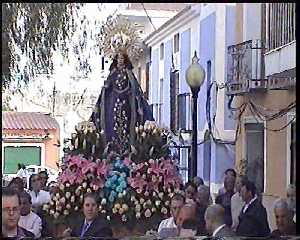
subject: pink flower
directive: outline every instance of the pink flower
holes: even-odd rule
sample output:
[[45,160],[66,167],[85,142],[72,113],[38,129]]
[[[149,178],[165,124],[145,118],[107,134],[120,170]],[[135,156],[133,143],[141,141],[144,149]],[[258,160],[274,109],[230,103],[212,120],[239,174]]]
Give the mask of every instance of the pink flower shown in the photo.
[[108,172],[110,169],[110,165],[105,162],[107,161],[105,161],[101,160],[103,161],[98,161],[96,165],[97,165],[96,170],[97,176],[102,176],[106,177]]
[[72,166],[76,166],[80,168],[82,164],[83,160],[87,160],[83,158],[82,155],[75,155],[73,156],[68,156],[68,167],[71,168]]
[[158,175],[161,173],[163,173],[163,169],[161,168],[161,164],[157,161],[153,161],[153,162],[151,161],[149,170],[149,174],[151,174],[151,172]]
[[132,161],[128,158],[126,157],[123,162],[127,167],[131,165]]
[[140,175],[139,177],[137,176],[135,177],[129,177],[127,178],[129,185],[133,188],[142,190],[143,188],[143,187],[147,185],[147,183]]
[[96,187],[93,188],[97,189],[102,188],[104,185],[104,179],[98,178],[94,179],[93,179],[91,183],[93,183],[91,184]]
[[81,167],[82,167],[82,173],[85,174],[89,172],[93,173],[96,168],[97,168],[97,164],[95,162],[85,161],[84,161]]

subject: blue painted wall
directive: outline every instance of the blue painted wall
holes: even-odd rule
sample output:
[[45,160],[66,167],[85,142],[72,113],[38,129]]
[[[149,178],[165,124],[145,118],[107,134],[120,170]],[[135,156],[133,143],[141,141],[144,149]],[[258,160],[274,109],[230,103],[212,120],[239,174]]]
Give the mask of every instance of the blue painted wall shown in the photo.
[[[225,38],[225,47],[226,45],[225,52],[225,73],[227,73],[227,47],[236,43],[235,34],[235,16],[236,12],[235,7],[231,6],[226,6],[226,22],[225,29],[226,33]],[[228,108],[228,104],[229,98],[226,94],[225,96],[224,103],[223,108],[224,106],[224,130],[234,130],[235,128],[235,121],[229,109]],[[225,82],[227,82],[227,75],[225,75]]]
[[180,71],[179,76],[180,80],[179,87],[179,94],[184,93],[190,92],[190,89],[187,83],[186,82],[185,73],[191,62],[190,59],[191,59],[190,55],[191,49],[191,30],[189,29],[180,34]]
[[151,103],[158,103],[158,96],[159,78],[159,49],[154,49],[152,53],[152,73],[151,86],[150,84],[151,90]]
[[170,40],[165,43],[164,44],[165,48],[164,49],[164,69],[163,96],[164,99],[163,104],[163,111],[162,122],[164,126],[170,126],[170,71],[172,64],[172,40]]
[[229,145],[217,144],[216,146],[216,150],[215,175],[213,181],[217,183],[222,183],[225,170],[229,168],[234,168],[235,164],[235,148],[233,145]]
[[[211,60],[211,81],[213,81],[215,68],[214,69],[215,51],[215,27],[216,17],[214,13],[204,18],[200,23],[200,45],[198,55],[200,59],[200,63],[207,72],[207,62]],[[203,131],[205,125],[206,119],[206,111],[205,109],[207,93],[208,84],[207,79],[207,73],[206,76],[205,81],[203,85],[200,90],[198,98],[198,129]],[[211,103],[211,109],[213,106]],[[212,108],[211,111],[212,113]]]

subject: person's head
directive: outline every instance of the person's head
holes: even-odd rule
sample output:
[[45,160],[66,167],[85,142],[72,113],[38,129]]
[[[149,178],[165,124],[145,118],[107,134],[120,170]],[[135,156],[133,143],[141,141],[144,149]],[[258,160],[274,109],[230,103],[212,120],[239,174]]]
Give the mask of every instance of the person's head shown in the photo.
[[196,205],[194,204],[189,203],[184,205],[183,205],[179,212],[176,222],[176,226],[177,225],[180,230],[182,225],[182,224],[185,220],[190,219],[195,219],[196,217]]
[[198,191],[197,191],[195,199],[197,204],[199,205],[197,206],[203,206],[205,207],[209,205],[210,192],[209,187],[208,187],[204,185],[201,185],[198,187]]
[[20,163],[17,164],[18,169],[19,171],[22,167],[22,164]]
[[175,193],[171,199],[171,203],[170,208],[171,215],[176,221],[176,219],[178,216],[179,212],[181,208],[184,204],[185,203],[185,199],[184,196],[178,193],[176,193],[176,195]]
[[245,175],[238,175],[236,179],[235,186],[236,192],[239,192],[240,193],[242,185],[242,181],[244,181],[248,180],[247,176]]
[[225,176],[233,176],[235,179],[237,175],[236,174],[235,170],[231,168],[227,169],[225,172]]
[[215,229],[224,224],[225,224],[225,211],[224,209],[221,205],[217,204],[212,204],[214,205],[210,205],[206,210],[204,217],[206,226],[206,230],[211,234],[213,233]]
[[289,228],[293,223],[293,219],[294,213],[293,209],[290,208],[286,200],[282,199],[277,199],[274,204],[274,213],[278,230],[282,233],[287,233],[287,231]]
[[41,181],[42,187],[46,187],[48,179],[48,175],[47,171],[42,171],[38,173],[39,176]]
[[224,187],[228,193],[229,192],[234,191],[235,182],[236,178],[230,175],[227,175],[224,180]]
[[85,193],[83,204],[83,212],[85,217],[87,221],[90,221],[96,218],[98,214],[98,197],[96,193],[87,193],[86,195]]
[[18,193],[14,190],[8,187],[6,187],[2,189],[2,230],[12,231],[17,228],[18,223],[20,216],[20,199]]
[[117,54],[114,58],[112,63],[109,69],[111,72],[111,70],[119,65],[120,67],[120,65],[124,65],[127,69],[132,70],[133,68],[132,64],[127,54],[123,53],[124,54],[121,53]]
[[196,186],[193,182],[189,181],[185,184],[184,191],[185,189],[185,198],[188,199],[194,199],[195,195],[197,191],[197,187]]
[[57,183],[55,181],[51,181],[48,185],[49,189],[49,193],[52,194],[57,194],[55,193],[59,192],[59,188]]
[[185,237],[194,237],[196,235],[198,227],[198,222],[194,219],[187,219],[183,221],[180,231],[180,236]]
[[202,185],[204,185],[204,182],[202,178],[197,176],[195,178],[194,176],[193,183],[195,184],[197,188]]
[[20,177],[16,177],[12,179],[8,186],[9,187],[19,193],[23,191],[24,191],[24,182]]
[[31,205],[32,203],[30,194],[24,191],[19,195],[20,197],[20,212],[21,216],[25,216],[29,214],[31,210]]
[[256,193],[256,188],[254,183],[248,180],[243,180],[241,183],[242,187],[241,188],[241,196],[244,202],[248,203],[253,197],[254,199],[254,197]]
[[41,180],[38,174],[32,174],[29,179],[29,190],[38,191],[40,191],[42,187]]
[[26,167],[25,164],[22,164],[21,168],[22,166],[22,170],[23,168],[25,171]]
[[296,207],[296,190],[295,185],[291,184],[290,184],[287,189],[287,203],[288,203],[290,208],[295,209]]

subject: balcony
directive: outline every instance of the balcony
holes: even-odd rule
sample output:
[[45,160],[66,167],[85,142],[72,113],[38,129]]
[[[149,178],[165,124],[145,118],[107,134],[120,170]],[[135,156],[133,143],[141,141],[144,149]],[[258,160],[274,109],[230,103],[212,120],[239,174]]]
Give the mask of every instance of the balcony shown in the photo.
[[294,89],[296,85],[296,69],[294,68],[280,73],[279,73],[268,76],[268,89],[271,90],[285,90]]
[[265,48],[263,42],[260,40],[250,40],[239,44],[233,45],[228,47],[227,62],[227,72],[226,95],[240,95],[254,91],[265,90],[267,89],[267,79],[264,78],[264,62],[263,51]]

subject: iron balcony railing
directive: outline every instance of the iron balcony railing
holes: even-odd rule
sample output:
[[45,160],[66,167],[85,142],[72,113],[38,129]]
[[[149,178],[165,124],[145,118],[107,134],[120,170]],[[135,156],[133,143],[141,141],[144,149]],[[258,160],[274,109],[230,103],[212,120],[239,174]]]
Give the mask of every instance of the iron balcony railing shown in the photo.
[[226,87],[227,85],[226,93],[229,95],[237,95],[246,93],[252,90],[265,89],[267,88],[267,80],[264,76],[264,55],[263,55],[265,47],[263,42],[260,40],[250,40],[239,44],[228,46],[227,63],[227,78]]

